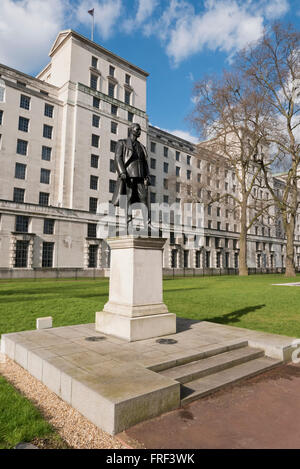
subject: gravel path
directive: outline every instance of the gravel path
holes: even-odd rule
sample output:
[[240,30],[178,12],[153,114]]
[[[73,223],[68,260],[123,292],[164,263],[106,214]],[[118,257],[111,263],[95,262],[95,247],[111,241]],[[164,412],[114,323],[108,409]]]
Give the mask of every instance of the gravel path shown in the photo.
[[24,395],[40,410],[44,417],[55,429],[66,443],[71,447],[77,449],[120,449],[125,448],[120,441],[101,430],[90,422],[77,411],[59,398],[56,394],[52,392],[44,385],[21,367],[11,360],[4,357],[4,355],[0,354],[0,374],[18,390]]

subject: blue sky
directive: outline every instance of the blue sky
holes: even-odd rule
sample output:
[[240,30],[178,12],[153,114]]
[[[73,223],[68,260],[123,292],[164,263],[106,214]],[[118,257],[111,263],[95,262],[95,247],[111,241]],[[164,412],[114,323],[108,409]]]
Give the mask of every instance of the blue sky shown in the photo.
[[95,8],[95,28],[94,41],[149,72],[147,110],[151,124],[188,139],[193,139],[197,137],[185,118],[193,108],[192,93],[194,82],[206,75],[230,67],[235,52],[250,42],[259,39],[263,31],[274,19],[292,23],[295,27],[300,28],[300,0],[89,0],[1,0],[0,35],[0,62],[27,73],[34,75],[48,63],[48,53],[58,31],[71,28],[90,38],[91,34],[91,17],[87,12],[90,8]]

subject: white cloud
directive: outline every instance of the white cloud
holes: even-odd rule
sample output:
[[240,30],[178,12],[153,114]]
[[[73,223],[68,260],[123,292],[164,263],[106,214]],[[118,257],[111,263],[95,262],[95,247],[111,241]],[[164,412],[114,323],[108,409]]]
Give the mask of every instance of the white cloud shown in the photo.
[[103,39],[107,39],[112,36],[114,31],[114,27],[117,21],[121,14],[121,9],[122,5],[121,0],[82,0],[78,6],[76,13],[76,17],[78,22],[87,26],[91,24],[91,16],[87,13],[93,6],[94,10],[94,17],[95,27]]
[[144,25],[143,30],[147,36],[154,34],[162,40],[165,46],[167,54],[176,66],[183,60],[205,49],[214,51],[219,50],[227,53],[229,57],[235,52],[249,43],[257,40],[261,37],[265,20],[273,20],[285,14],[289,8],[288,0],[206,0],[202,11],[197,14],[194,7],[190,1],[171,0],[168,7],[164,11],[158,20],[153,20]]
[[137,0],[138,2],[137,7],[137,11],[135,17],[131,17],[127,19],[123,22],[123,27],[125,32],[129,33],[140,27],[143,23],[151,17],[154,11],[158,4],[158,0]]
[[54,41],[59,30],[63,28],[64,20],[64,16],[68,10],[68,0],[52,0],[49,2],[42,0],[22,0],[18,1],[8,0],[1,0],[0,33],[0,62],[28,73],[41,67],[41,64],[45,64],[51,46]]

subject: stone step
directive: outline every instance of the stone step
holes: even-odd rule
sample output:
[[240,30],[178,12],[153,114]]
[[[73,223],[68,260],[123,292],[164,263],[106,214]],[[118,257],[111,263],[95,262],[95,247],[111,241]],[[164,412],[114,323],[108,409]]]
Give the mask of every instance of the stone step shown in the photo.
[[264,352],[261,350],[248,347],[243,347],[209,357],[205,358],[182,365],[176,366],[160,372],[160,374],[178,381],[183,384],[189,381],[192,381],[205,376],[210,375],[242,363],[264,356]]
[[208,395],[216,391],[221,389],[230,384],[236,383],[246,378],[249,378],[261,373],[281,364],[283,361],[263,356],[263,357],[254,359],[245,363],[233,367],[189,382],[181,386],[181,405],[187,404],[197,399]]
[[180,355],[173,359],[159,362],[148,367],[149,370],[157,372],[160,372],[176,366],[182,365],[202,359],[203,359],[230,351],[246,347],[248,346],[248,340],[229,340],[217,345],[215,344],[203,347],[203,350],[199,350],[198,352],[194,353],[185,354],[181,356]]

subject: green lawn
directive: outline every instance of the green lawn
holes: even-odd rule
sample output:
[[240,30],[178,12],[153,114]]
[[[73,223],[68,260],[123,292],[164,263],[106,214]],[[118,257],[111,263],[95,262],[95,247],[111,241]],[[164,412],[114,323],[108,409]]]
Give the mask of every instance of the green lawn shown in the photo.
[[54,432],[52,427],[45,421],[39,412],[32,403],[20,394],[8,383],[0,376],[0,449],[9,449],[21,442],[29,442],[38,439],[46,440],[50,442],[52,447],[64,447],[64,444]]
[[[300,281],[300,275],[296,279],[288,279],[280,275],[255,275],[244,278],[235,276],[176,278],[164,280],[164,300],[170,311],[175,313],[179,316],[199,320],[205,320],[263,331],[300,337],[300,287],[288,287],[272,286],[272,283],[286,283],[290,281]],[[55,326],[94,322],[95,312],[101,310],[108,297],[108,279],[93,279],[66,280],[22,280],[0,281],[0,333],[35,329],[35,318],[52,315]]]

